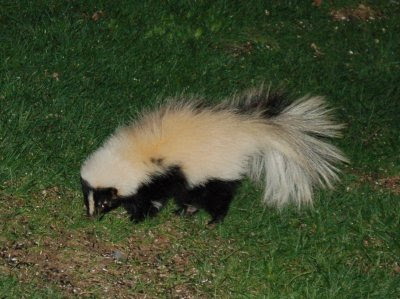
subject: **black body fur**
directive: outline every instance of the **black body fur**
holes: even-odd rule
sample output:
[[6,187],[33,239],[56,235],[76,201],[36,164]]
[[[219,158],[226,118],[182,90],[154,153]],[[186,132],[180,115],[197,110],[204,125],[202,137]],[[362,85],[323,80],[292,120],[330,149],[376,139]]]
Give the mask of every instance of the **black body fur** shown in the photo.
[[291,104],[288,98],[283,92],[268,92],[264,90],[263,91],[252,95],[250,99],[246,96],[239,96],[238,99],[237,110],[239,114],[250,115],[256,111],[262,111],[262,116],[268,119],[278,116]]
[[[194,214],[199,209],[204,209],[212,216],[210,224],[222,221],[227,213],[239,181],[225,181],[213,179],[204,184],[193,188],[189,188],[187,181],[179,166],[175,166],[168,169],[164,174],[153,176],[151,182],[144,184],[140,187],[135,195],[127,197],[117,197],[112,200],[113,188],[101,189],[93,189],[96,213],[102,216],[118,207],[122,205],[130,215],[130,219],[136,223],[143,221],[147,217],[155,216],[170,198],[174,198],[175,202],[178,207],[177,214],[190,215]],[[88,194],[91,189],[87,182],[81,179],[86,207],[88,207]]]

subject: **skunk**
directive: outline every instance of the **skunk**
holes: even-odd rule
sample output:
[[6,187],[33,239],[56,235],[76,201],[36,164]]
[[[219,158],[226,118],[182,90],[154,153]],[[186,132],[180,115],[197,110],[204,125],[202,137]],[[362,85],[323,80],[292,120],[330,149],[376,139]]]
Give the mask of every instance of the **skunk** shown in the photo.
[[205,209],[211,216],[211,223],[222,221],[226,215],[238,184],[246,176],[264,185],[263,204],[280,207],[290,202],[297,204],[312,203],[314,187],[332,187],[334,181],[338,180],[338,164],[347,160],[340,150],[327,142],[327,138],[339,137],[343,125],[335,122],[323,98],[306,96],[291,103],[281,94],[271,94],[265,88],[257,88],[233,97],[214,106],[195,99],[174,99],[156,111],[146,113],[138,120],[128,126],[120,128],[98,149],[88,157],[81,167],[81,183],[88,216],[102,215],[120,206],[126,209],[132,221],[138,222],[157,214],[170,198],[174,198],[179,214],[192,215],[199,209]]

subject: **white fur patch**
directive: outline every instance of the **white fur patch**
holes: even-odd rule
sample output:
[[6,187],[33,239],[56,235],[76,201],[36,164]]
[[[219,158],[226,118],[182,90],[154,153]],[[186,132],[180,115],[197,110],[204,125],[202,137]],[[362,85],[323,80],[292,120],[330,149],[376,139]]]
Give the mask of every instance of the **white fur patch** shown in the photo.
[[157,209],[160,210],[162,207],[163,206],[162,203],[161,203],[157,201],[151,201],[152,205]]
[[95,206],[93,191],[89,191],[88,197],[88,201],[89,215],[92,216],[94,214]]
[[136,155],[125,157],[132,151],[132,147],[127,136],[122,136],[117,135],[111,137],[103,146],[96,151],[86,160],[81,169],[81,177],[91,184],[90,185],[93,189],[100,188],[106,188],[113,187],[117,189],[120,196],[128,196],[135,193],[139,184],[146,181],[149,172],[147,166],[139,160],[136,159]]

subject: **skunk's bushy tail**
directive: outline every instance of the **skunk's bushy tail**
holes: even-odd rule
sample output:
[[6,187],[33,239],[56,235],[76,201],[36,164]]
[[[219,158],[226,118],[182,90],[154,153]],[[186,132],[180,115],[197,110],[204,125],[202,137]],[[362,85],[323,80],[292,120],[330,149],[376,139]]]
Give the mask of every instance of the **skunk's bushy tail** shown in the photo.
[[263,203],[280,207],[289,202],[293,202],[299,205],[303,203],[312,204],[313,192],[313,187],[326,187],[331,188],[333,184],[338,178],[338,163],[348,161],[341,151],[326,141],[327,138],[340,137],[340,132],[344,126],[334,121],[332,115],[323,98],[317,96],[313,97],[307,96],[290,103],[280,94],[270,94],[268,90],[262,89],[252,90],[233,99],[233,109],[238,109],[242,113],[248,113],[266,121],[264,128],[268,134],[257,133],[260,142],[259,153],[252,157],[249,169],[249,177],[259,181],[265,179],[265,188]]

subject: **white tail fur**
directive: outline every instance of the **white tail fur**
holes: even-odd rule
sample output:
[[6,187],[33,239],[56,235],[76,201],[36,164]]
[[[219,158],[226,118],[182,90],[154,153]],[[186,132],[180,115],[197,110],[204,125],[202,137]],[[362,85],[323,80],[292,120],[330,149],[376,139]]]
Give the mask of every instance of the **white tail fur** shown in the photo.
[[[265,179],[265,187],[263,203],[280,207],[289,202],[293,202],[299,205],[303,203],[312,204],[313,188],[317,186],[331,188],[333,184],[338,178],[338,168],[334,165],[340,162],[347,162],[347,160],[339,149],[326,142],[323,138],[339,137],[343,125],[335,123],[332,118],[331,114],[322,97],[304,97],[294,102],[272,117],[266,118],[266,124],[274,134],[265,136],[262,142],[259,155],[252,158],[249,176],[256,180]],[[264,107],[268,110],[268,102]]]

